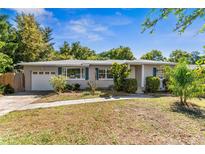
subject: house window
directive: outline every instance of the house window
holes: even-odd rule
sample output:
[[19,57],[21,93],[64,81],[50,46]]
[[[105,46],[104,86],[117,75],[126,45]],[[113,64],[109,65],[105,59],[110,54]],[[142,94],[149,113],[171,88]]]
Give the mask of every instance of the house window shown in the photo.
[[51,72],[52,75],[55,75],[55,72]]
[[100,69],[99,67],[98,74],[99,79],[113,79],[113,76],[111,70],[106,68],[104,69]]
[[46,75],[50,74],[48,73],[50,72],[45,72]]
[[67,77],[69,77],[71,79],[77,79],[75,78],[79,79],[80,77],[80,69],[76,68],[77,69],[67,69]]
[[44,74],[42,73],[44,72],[39,72],[40,75]]
[[33,72],[34,75],[39,74],[37,72]]
[[113,73],[112,75],[111,69],[107,69],[107,77],[108,79],[112,79],[113,77]]
[[99,79],[105,79],[106,77],[106,70],[104,69],[99,69]]

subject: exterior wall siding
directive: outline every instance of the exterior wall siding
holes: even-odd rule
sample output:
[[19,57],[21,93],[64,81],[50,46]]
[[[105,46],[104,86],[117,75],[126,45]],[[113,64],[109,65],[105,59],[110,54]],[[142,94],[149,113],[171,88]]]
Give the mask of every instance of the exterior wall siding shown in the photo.
[[32,76],[31,75],[32,73],[32,71],[52,71],[56,73],[57,75],[58,73],[58,67],[47,67],[41,66],[43,67],[35,66],[24,66],[25,83],[25,91],[31,91],[32,87],[30,86],[32,86],[31,82],[32,78],[31,80]]
[[[72,79],[68,79],[68,83],[71,84],[79,83],[80,84],[82,89],[87,88],[88,88],[88,81],[91,80],[96,82],[97,88],[107,88],[111,85],[113,85],[113,80],[111,79],[106,79],[100,80],[102,79],[96,80],[96,68],[107,68],[111,66],[98,66],[92,65],[90,66],[89,67],[89,78],[88,80],[82,79],[76,79],[78,80]],[[32,71],[54,71],[57,75],[58,73],[58,67],[52,67],[46,66],[48,67],[42,66],[24,66],[25,82],[25,89],[26,91],[30,91],[32,89],[31,80],[31,75]],[[128,78],[136,78],[138,82],[138,87],[141,87],[142,78],[142,66],[140,65],[132,65],[130,66],[131,72]],[[155,67],[159,70],[161,65],[144,65],[144,82],[146,85],[145,81],[146,77],[154,75],[153,74],[153,67]]]

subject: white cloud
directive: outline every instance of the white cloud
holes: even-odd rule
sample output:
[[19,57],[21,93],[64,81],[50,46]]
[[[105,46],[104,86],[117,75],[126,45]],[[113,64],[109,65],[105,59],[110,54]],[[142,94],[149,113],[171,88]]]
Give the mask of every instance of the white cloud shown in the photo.
[[13,10],[17,12],[18,13],[32,14],[37,17],[40,17],[45,16],[49,17],[53,16],[52,12],[47,11],[46,9],[40,8],[11,8],[11,10]]
[[105,26],[96,22],[96,21],[90,18],[79,18],[81,19],[74,20],[70,20],[67,26],[66,31],[68,32],[68,36],[69,38],[82,39],[86,39],[90,41],[98,41],[103,39],[104,37],[104,35],[108,35],[111,34],[111,31],[109,31],[108,27]]

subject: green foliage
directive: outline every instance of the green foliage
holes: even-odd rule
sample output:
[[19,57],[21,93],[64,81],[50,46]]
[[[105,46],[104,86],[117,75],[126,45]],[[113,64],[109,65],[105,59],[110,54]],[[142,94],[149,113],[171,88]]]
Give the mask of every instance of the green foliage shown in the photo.
[[140,58],[143,59],[150,60],[161,61],[165,61],[166,59],[162,54],[162,52],[157,50],[153,50],[145,54]]
[[[205,14],[205,9],[203,8],[192,9],[180,8],[175,9],[173,8],[165,8],[161,9],[152,9],[152,10],[149,15],[146,19],[142,25],[142,32],[146,31],[146,30],[150,29],[150,33],[153,33],[158,22],[159,22],[162,20],[168,19],[167,18],[168,16],[172,14],[176,16],[177,17],[177,21],[174,31],[178,31],[179,33],[183,33],[194,21],[200,18],[203,18]],[[201,33],[205,31],[205,26],[203,25],[199,31]]]
[[146,92],[150,92],[153,93],[158,91],[160,84],[160,79],[158,77],[150,76],[148,77],[146,77]]
[[12,66],[13,62],[12,59],[8,56],[6,54],[0,53],[0,73],[5,73],[12,70],[13,68],[13,64]]
[[19,45],[16,56],[18,61],[36,61],[43,60],[47,58],[48,54],[46,54],[49,48],[50,47],[46,41],[46,37],[44,35],[40,26],[35,19],[36,18],[32,15],[20,14],[22,15],[17,15],[16,20],[17,24],[18,44]]
[[189,53],[185,51],[179,50],[174,50],[176,51],[172,51],[172,54],[171,52],[169,60],[170,62],[174,62],[178,63],[180,60],[181,59],[183,58],[185,60],[189,63],[191,63],[192,55]]
[[14,90],[9,84],[5,85],[1,85],[0,83],[0,94],[6,95],[4,94],[10,94],[14,93]]
[[57,75],[52,77],[51,76],[50,83],[52,86],[55,92],[60,93],[64,92],[64,91],[66,87],[67,81],[66,82],[66,77],[61,75]]
[[60,54],[63,55],[61,56],[66,58],[64,59],[78,59],[85,60],[96,55],[95,53],[96,52],[92,50],[87,47],[82,46],[80,43],[81,42],[75,42],[71,44],[71,46],[65,41],[62,47],[60,47]]
[[73,85],[73,90],[76,91],[80,90],[80,84],[76,83]]
[[124,86],[125,80],[129,75],[130,73],[130,69],[128,69],[128,65],[127,64],[123,64],[113,63],[111,69],[112,75],[113,73],[114,83],[114,88],[118,91],[122,91]]
[[193,64],[197,64],[195,63],[203,57],[200,56],[200,52],[196,51],[192,51],[194,52],[191,52],[191,56],[190,63]]
[[169,81],[168,85],[169,89],[173,92],[173,94],[180,97],[180,102],[183,104],[187,104],[187,99],[190,98],[198,96],[204,93],[204,86],[203,88],[204,80],[204,76],[205,75],[201,76],[203,74],[198,73],[197,70],[193,70],[189,69],[186,62],[184,61],[180,61],[175,67],[174,69],[168,69],[166,73],[167,74],[169,74]]
[[137,80],[135,79],[125,79],[124,87],[124,91],[130,93],[135,93],[136,92],[138,87],[137,82]]
[[17,37],[15,29],[12,27],[8,21],[8,17],[4,15],[0,15],[0,53],[3,53],[9,56],[10,58],[15,59],[15,53],[18,46],[17,42],[16,41]]
[[134,60],[135,58],[130,48],[129,47],[125,47],[121,46],[118,48],[112,49],[108,51],[100,53],[99,56],[103,59],[112,59],[127,60]]
[[65,91],[72,91],[73,89],[73,85],[67,83],[65,87]]

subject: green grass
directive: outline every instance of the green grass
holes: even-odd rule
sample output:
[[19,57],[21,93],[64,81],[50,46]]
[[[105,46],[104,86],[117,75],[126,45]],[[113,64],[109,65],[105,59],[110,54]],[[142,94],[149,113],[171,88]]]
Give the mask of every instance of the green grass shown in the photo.
[[[190,109],[179,107],[176,102],[178,99],[174,97],[159,97],[157,98],[141,98],[133,100],[108,102],[88,104],[71,105],[52,108],[21,111],[11,113],[0,118],[0,144],[205,144],[205,134],[203,130],[205,127],[205,119],[203,106],[196,106]],[[200,100],[193,99],[192,104],[204,104],[205,100]],[[201,114],[193,112],[198,109]]]
[[77,91],[67,92],[59,94],[52,92],[51,92],[47,94],[45,94],[39,99],[32,103],[46,103],[58,101],[72,100],[81,99],[93,98],[102,97],[116,96],[129,95],[128,93],[122,92],[113,92],[109,90],[97,90],[95,93],[95,95],[91,95],[90,91],[89,91],[83,90],[85,91]]

